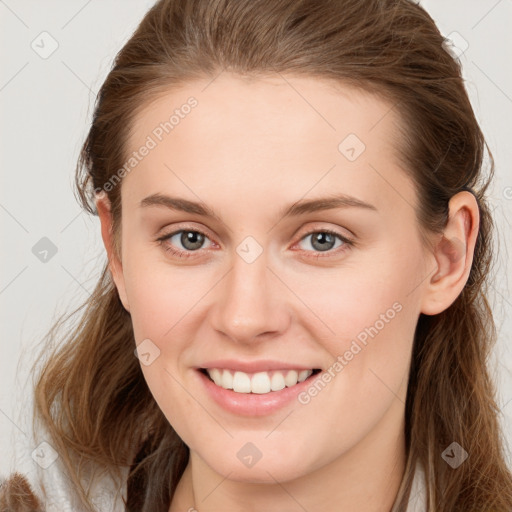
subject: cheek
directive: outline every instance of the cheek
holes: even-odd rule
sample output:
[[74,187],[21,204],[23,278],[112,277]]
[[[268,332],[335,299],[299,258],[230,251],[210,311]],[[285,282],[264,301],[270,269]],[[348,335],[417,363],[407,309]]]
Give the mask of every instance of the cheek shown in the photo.
[[125,277],[125,283],[135,335],[137,342],[143,337],[153,337],[157,340],[167,339],[174,331],[181,320],[186,318],[204,293],[205,281],[197,271],[185,268],[180,270],[176,267],[172,267],[159,257],[155,258],[155,248],[151,254],[135,253],[126,262],[124,273]]
[[[316,293],[309,293],[306,302],[312,311],[319,312],[320,321],[316,319],[309,324],[310,330],[317,335],[325,332],[322,343],[330,355],[332,374],[340,378],[333,378],[333,390],[337,396],[343,396],[344,403],[364,416],[371,413],[372,404],[389,402],[393,395],[390,390],[397,394],[408,371],[414,334],[420,308],[420,291],[417,285],[423,278],[421,253],[418,247],[411,247],[407,254],[402,251],[394,251],[391,246],[382,250],[380,254],[373,254],[372,263],[359,261],[356,268],[342,269],[325,279],[315,280]],[[301,289],[306,290],[306,277]]]
[[332,339],[338,352],[349,349],[350,341],[356,339],[362,343],[386,331],[395,333],[403,323],[408,332],[414,329],[415,321],[415,310],[420,308],[417,285],[424,279],[421,253],[418,247],[410,247],[407,253],[393,248],[397,245],[391,243],[375,252],[355,253],[353,258],[347,260],[347,265],[341,264],[339,268],[288,277],[294,280],[294,291],[304,302],[315,315],[304,315],[311,320],[310,326],[317,333],[325,331],[325,339]]

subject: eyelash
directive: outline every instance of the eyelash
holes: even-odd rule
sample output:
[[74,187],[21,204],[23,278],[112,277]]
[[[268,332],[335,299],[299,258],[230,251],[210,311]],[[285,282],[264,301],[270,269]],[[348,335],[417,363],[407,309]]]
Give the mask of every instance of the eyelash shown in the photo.
[[[178,250],[169,245],[164,244],[164,242],[179,233],[185,232],[198,233],[209,239],[207,235],[201,231],[196,229],[190,229],[184,228],[162,236],[156,239],[165,251],[175,256],[182,258],[186,258],[195,257],[194,253],[200,251],[186,251]],[[324,233],[332,235],[339,238],[343,243],[343,245],[335,250],[326,251],[327,255],[320,252],[315,256],[311,257],[318,258],[330,257],[334,254],[337,255],[347,250],[354,245],[354,242],[334,230],[326,229],[316,230],[310,231],[302,236],[299,242],[313,234]],[[312,251],[304,251],[308,253]]]

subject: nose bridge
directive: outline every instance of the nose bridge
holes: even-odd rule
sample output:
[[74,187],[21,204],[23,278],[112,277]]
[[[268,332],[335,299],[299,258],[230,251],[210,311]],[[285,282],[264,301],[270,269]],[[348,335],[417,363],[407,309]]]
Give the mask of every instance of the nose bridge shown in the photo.
[[221,288],[222,296],[218,302],[215,326],[217,330],[221,331],[231,338],[239,342],[250,342],[260,335],[278,332],[285,327],[286,321],[285,311],[276,303],[276,298],[281,295],[275,288],[279,281],[267,267],[269,263],[266,251],[256,245],[254,240],[245,240],[236,248],[236,252],[233,256],[233,265]]

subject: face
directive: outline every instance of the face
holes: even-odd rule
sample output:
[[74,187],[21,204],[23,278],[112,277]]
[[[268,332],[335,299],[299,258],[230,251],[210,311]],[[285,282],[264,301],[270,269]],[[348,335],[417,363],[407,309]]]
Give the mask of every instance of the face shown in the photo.
[[[367,440],[396,431],[402,421],[414,330],[422,307],[422,284],[430,271],[415,215],[417,200],[413,184],[399,164],[394,136],[398,133],[393,105],[359,90],[306,77],[248,80],[224,73],[214,81],[195,82],[167,93],[138,114],[128,142],[128,153],[138,153],[122,183],[122,255],[114,278],[122,300],[131,315],[142,371],[152,393],[169,422],[195,455],[215,472],[240,481],[265,482],[284,481],[301,476],[356,452]],[[199,369],[220,368],[212,373],[219,386]],[[199,203],[211,216],[190,203]],[[317,203],[323,197],[334,201]]]

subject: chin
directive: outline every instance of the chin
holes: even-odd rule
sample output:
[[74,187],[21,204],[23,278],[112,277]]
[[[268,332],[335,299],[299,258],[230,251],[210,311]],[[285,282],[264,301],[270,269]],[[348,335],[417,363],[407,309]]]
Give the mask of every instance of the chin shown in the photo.
[[265,459],[264,455],[255,463],[251,467],[247,467],[237,458],[235,453],[235,459],[222,460],[220,464],[218,459],[214,458],[211,462],[207,459],[202,459],[208,464],[212,470],[221,475],[225,475],[230,480],[239,482],[259,484],[274,484],[277,482],[284,482],[293,480],[301,477],[308,473],[308,468],[300,465],[298,461],[292,458],[285,460],[274,460],[270,458]]

